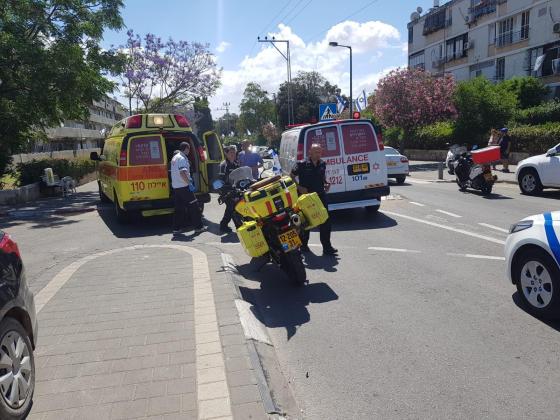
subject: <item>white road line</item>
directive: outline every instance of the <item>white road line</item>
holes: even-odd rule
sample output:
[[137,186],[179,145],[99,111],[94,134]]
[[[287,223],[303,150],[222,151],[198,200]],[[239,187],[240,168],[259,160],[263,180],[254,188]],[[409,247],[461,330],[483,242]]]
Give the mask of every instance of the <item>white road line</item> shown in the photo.
[[499,239],[479,234],[465,230],[456,228],[438,223],[432,222],[427,220],[421,219],[406,215],[390,211],[384,210],[383,214],[392,216],[399,217],[420,223],[436,227],[469,236],[484,240],[490,242],[503,245],[506,241]]
[[408,203],[421,207],[425,207],[425,205],[424,204],[412,201],[411,201]]
[[436,209],[437,212],[450,216],[456,218],[461,218],[462,216],[457,214],[445,211],[440,209]]
[[410,177],[407,177],[407,182],[419,184],[431,184],[431,182],[427,181],[425,181],[414,179]]
[[421,253],[421,251],[416,250],[412,250],[397,248],[377,247],[368,247],[368,250],[384,251],[393,252],[412,253]]
[[499,227],[490,224],[484,223],[477,223],[481,226],[496,230],[497,231],[505,233],[509,233],[509,230]]
[[449,253],[448,253],[446,255],[450,256],[461,257],[477,259],[497,260],[501,261],[505,261],[505,257],[493,256],[482,255],[470,254]]

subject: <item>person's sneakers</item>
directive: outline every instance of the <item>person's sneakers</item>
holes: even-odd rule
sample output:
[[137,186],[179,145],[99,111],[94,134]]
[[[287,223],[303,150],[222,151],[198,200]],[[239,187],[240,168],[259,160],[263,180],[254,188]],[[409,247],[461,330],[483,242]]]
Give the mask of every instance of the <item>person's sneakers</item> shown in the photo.
[[323,255],[336,255],[338,252],[338,250],[331,246],[331,247],[324,249],[323,250]]
[[195,234],[199,234],[204,232],[208,229],[206,225],[205,227],[204,225],[200,227],[195,229],[194,232]]
[[300,247],[300,251],[306,253],[311,252],[310,248],[307,245],[303,245]]
[[220,232],[225,233],[231,233],[232,231],[232,229],[228,226],[220,226]]

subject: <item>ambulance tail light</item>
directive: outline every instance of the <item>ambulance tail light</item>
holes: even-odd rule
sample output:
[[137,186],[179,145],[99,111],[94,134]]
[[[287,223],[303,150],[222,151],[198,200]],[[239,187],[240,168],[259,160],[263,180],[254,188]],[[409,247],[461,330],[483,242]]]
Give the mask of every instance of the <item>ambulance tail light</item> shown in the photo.
[[201,161],[204,162],[206,161],[206,153],[203,146],[198,146],[197,150]]
[[127,152],[126,150],[122,150],[120,154],[119,161],[119,166],[126,166],[127,164]]
[[125,127],[126,129],[130,129],[141,128],[142,126],[142,115],[134,115],[128,118],[127,118]]
[[179,127],[183,127],[186,128],[190,126],[188,119],[184,116],[175,114],[177,115],[174,115],[176,121]]
[[296,157],[298,161],[302,161],[304,158],[304,144],[302,143],[298,143],[297,152],[297,157]]
[[380,132],[375,134],[377,134],[378,147],[380,151],[384,150],[384,146],[382,137],[381,130],[378,131]]

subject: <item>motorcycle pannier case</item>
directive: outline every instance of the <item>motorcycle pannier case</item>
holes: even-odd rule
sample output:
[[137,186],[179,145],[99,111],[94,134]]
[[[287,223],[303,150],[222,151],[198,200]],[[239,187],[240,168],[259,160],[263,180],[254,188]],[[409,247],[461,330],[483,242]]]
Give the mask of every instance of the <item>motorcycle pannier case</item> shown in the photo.
[[261,229],[255,221],[247,221],[237,229],[237,235],[246,253],[252,257],[258,257],[263,255],[269,251],[268,245]]
[[328,218],[328,213],[317,193],[302,194],[298,199],[297,204],[305,219],[305,223],[304,225],[306,230],[312,229],[326,222]]
[[281,179],[263,187],[255,191],[246,192],[244,197],[247,204],[254,216],[264,218],[268,217],[281,211],[286,208],[291,208],[296,202],[298,198],[297,187],[294,181],[289,177],[282,177]]

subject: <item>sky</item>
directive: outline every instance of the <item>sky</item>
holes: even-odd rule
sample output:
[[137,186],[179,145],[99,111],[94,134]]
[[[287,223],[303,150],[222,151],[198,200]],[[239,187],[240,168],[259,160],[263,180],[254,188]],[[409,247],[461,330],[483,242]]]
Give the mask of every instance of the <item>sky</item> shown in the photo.
[[196,41],[210,44],[210,49],[216,56],[218,66],[222,68],[222,85],[210,100],[211,113],[215,118],[225,114],[224,103],[230,103],[230,112],[237,112],[246,83],[256,82],[272,95],[286,79],[286,61],[271,45],[257,42],[257,36],[290,40],[292,77],[299,71],[317,71],[333,84],[337,84],[345,95],[349,95],[349,49],[328,47],[328,41],[335,41],[353,47],[353,93],[355,97],[364,91],[372,93],[378,80],[394,68],[407,66],[407,22],[418,5],[426,9],[432,4],[432,0],[355,0],[351,1],[327,0],[126,0],[122,14],[126,28],[118,32],[108,30],[104,35],[103,46],[107,48],[124,44],[128,28],[140,34],[152,33],[164,39],[171,37],[176,40]]

